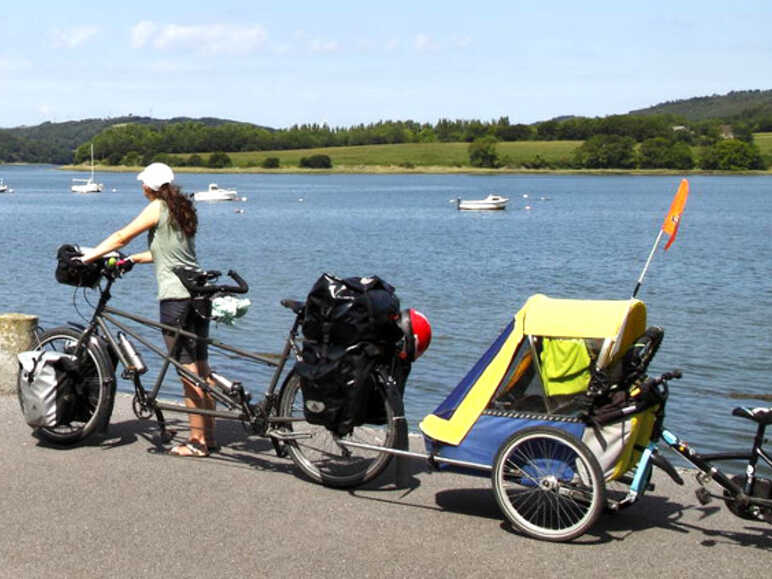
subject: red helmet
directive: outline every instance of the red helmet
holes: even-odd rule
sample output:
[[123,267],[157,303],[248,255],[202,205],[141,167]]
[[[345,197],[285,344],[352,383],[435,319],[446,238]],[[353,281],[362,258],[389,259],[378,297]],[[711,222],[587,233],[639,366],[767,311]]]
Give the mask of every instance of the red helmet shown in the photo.
[[431,327],[427,318],[420,312],[412,308],[410,309],[402,310],[398,324],[404,334],[403,347],[399,357],[410,359],[411,363],[421,356],[429,346],[431,341]]

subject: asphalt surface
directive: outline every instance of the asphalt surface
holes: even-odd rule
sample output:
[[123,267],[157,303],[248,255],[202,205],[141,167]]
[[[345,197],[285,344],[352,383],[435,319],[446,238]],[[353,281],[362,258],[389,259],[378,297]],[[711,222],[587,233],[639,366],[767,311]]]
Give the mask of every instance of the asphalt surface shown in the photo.
[[[330,490],[301,478],[289,460],[275,457],[267,440],[245,437],[240,425],[218,422],[218,437],[223,451],[204,459],[177,458],[161,453],[152,441],[154,423],[138,421],[130,411],[130,398],[120,397],[107,435],[70,449],[54,448],[34,438],[21,416],[15,396],[1,396],[0,412],[3,446],[0,461],[0,577],[187,577],[191,576],[438,577],[589,577],[648,576],[768,577],[772,563],[772,526],[734,518],[719,500],[702,507],[692,494],[697,485],[692,475],[681,488],[662,477],[655,477],[656,488],[634,506],[616,515],[605,514],[589,532],[572,543],[558,544],[536,541],[514,532],[500,513],[488,478],[429,472],[421,461],[411,461],[412,474],[408,488],[395,489],[391,471],[366,488],[353,491]],[[184,436],[185,416],[170,417],[183,430],[177,438]]]

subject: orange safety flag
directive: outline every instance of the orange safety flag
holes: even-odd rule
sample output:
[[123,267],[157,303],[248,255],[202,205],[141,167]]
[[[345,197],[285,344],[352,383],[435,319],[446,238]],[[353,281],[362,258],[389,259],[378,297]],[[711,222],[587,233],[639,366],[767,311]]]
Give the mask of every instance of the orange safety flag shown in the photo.
[[669,210],[662,225],[662,231],[667,234],[669,238],[664,248],[665,251],[670,247],[675,240],[680,223],[682,214],[684,210],[689,192],[689,184],[687,180],[683,179],[680,184]]

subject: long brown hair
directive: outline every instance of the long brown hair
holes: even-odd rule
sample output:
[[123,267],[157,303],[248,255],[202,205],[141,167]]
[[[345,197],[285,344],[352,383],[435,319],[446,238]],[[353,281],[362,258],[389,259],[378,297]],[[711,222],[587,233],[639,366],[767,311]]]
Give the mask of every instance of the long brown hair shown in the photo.
[[191,237],[195,235],[197,230],[197,214],[194,206],[190,198],[182,193],[179,186],[166,183],[159,190],[154,192],[155,197],[164,201],[168,208],[172,226],[177,229],[180,229],[186,236]]

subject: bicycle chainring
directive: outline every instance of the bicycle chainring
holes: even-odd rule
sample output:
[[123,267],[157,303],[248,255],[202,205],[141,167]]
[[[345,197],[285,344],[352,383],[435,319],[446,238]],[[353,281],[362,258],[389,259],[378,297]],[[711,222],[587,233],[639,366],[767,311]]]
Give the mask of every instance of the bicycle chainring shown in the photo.
[[141,420],[145,420],[150,419],[153,415],[153,410],[146,404],[140,401],[137,395],[134,395],[132,402],[132,408],[134,413],[137,418]]

